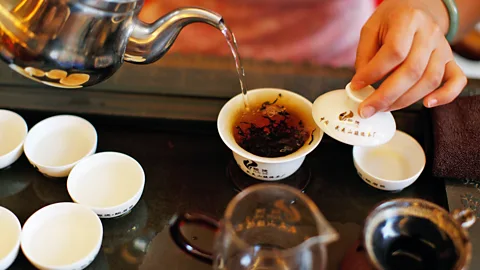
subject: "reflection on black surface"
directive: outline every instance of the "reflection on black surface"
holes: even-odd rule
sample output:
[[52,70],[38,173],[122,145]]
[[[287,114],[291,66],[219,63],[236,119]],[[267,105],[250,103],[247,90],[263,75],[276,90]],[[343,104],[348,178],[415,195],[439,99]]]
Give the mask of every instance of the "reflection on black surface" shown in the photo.
[[143,261],[144,257],[148,251],[148,250],[153,239],[156,235],[156,232],[150,229],[148,229],[139,236],[134,239],[130,242],[123,245],[120,250],[120,256],[128,265],[135,266],[135,269],[138,269],[138,267]]
[[21,163],[25,162],[26,158],[22,155],[15,163],[8,167],[0,171],[0,199],[15,195],[25,189],[29,186],[32,180],[31,178],[27,176],[25,172],[25,167]]
[[141,231],[137,231],[137,235],[132,239],[126,242],[118,243],[118,245],[114,247],[104,246],[102,249],[104,254],[108,259],[111,269],[123,269],[127,270],[132,269],[132,270],[137,269],[144,259],[145,255],[148,251],[149,246],[156,233],[153,229],[145,229]]
[[85,270],[106,270],[113,269],[117,270],[114,268],[110,268],[108,261],[106,256],[102,250],[100,250],[94,260]]
[[117,218],[107,219],[102,219],[104,234],[102,245],[102,249],[105,255],[109,259],[112,269],[138,269],[138,265],[142,262],[144,256],[147,251],[149,243],[155,235],[155,231],[146,228],[148,217],[148,208],[144,199],[141,199],[133,209],[126,215]]
[[133,209],[126,215],[121,217],[109,219],[102,219],[104,233],[102,246],[106,254],[112,254],[121,245],[125,243],[130,242],[143,232],[142,231],[146,226],[148,218],[148,209],[145,201],[142,198]]
[[66,185],[66,178],[48,178],[37,172],[38,177],[33,180],[33,188],[35,192],[39,199],[48,204],[51,204],[61,202],[71,202],[72,200],[68,193]]
[[[232,159],[229,163],[227,167],[227,175],[230,180],[235,185],[235,190],[239,192],[247,188],[252,185],[264,183],[268,181],[259,180],[249,175],[242,171],[238,164]],[[275,180],[274,183],[284,184],[298,189],[304,192],[310,182],[311,178],[311,171],[310,166],[306,160],[301,166],[295,173],[288,177],[284,179],[280,180]]]
[[343,223],[335,222],[331,222],[331,224],[341,237],[335,242],[334,242],[327,247],[328,253],[328,265],[327,269],[333,269],[337,270],[342,263],[342,261],[349,261],[347,262],[352,263],[356,266],[352,268],[339,268],[345,270],[373,270],[370,268],[366,269],[362,268],[354,268],[358,266],[354,261],[351,260],[355,260],[348,251],[352,246],[361,236],[362,230],[362,226],[356,223],[351,222]]
[[[213,266],[199,261],[188,255],[178,248],[171,238],[168,226],[166,226],[163,230],[154,237],[149,245],[147,253],[138,269],[141,270],[177,269],[211,270]],[[196,236],[196,245],[201,246],[206,246],[206,242],[211,242],[213,238],[212,232],[203,228],[191,226],[183,232],[187,236]]]
[[[349,246],[347,251],[342,261],[339,270],[375,270],[370,261],[366,252],[365,248],[364,248],[360,238],[354,242]],[[405,270],[411,270],[410,268]]]

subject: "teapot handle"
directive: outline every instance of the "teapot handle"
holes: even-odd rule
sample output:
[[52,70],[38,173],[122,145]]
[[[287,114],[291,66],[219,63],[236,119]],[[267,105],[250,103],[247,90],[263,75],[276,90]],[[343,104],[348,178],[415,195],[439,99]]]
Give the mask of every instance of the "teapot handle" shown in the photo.
[[200,214],[182,213],[184,214],[176,215],[170,220],[170,234],[173,240],[178,247],[182,250],[188,254],[201,261],[208,264],[213,264],[213,254],[203,250],[197,247],[188,241],[181,231],[181,227],[186,224],[197,224],[205,227],[214,231],[219,231],[219,226],[218,222],[214,219],[204,215]]
[[467,208],[465,209],[455,209],[451,214],[454,219],[460,224],[462,228],[467,229],[471,227],[476,221],[476,217],[474,212]]

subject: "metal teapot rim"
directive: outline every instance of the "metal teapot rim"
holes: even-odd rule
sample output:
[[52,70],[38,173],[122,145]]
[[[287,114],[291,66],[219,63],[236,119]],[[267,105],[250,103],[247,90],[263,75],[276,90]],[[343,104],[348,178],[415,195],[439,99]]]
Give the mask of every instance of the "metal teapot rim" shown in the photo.
[[103,13],[117,14],[121,14],[134,12],[135,13],[140,10],[143,6],[144,0],[104,0],[100,1],[94,0],[71,0],[72,2],[76,2],[89,8],[100,11]]

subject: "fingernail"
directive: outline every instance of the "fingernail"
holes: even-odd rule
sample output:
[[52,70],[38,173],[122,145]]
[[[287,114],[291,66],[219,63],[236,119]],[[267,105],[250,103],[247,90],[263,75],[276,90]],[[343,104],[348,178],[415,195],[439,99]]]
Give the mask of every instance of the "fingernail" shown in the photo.
[[374,115],[375,113],[375,108],[371,106],[365,106],[367,107],[363,107],[360,112],[360,116],[363,118],[368,118]]
[[429,108],[433,107],[439,102],[435,99],[430,99],[432,100],[429,100],[427,105],[428,105]]
[[353,90],[357,90],[361,89],[365,86],[365,82],[361,81],[352,81],[351,84],[351,89]]

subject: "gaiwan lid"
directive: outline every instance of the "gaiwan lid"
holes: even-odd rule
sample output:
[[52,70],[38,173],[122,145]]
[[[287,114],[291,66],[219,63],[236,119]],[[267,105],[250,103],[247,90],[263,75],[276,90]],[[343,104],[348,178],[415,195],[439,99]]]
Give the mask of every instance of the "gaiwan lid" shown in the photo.
[[396,124],[392,114],[389,112],[378,112],[370,118],[362,119],[358,113],[358,108],[360,103],[376,90],[373,87],[369,86],[359,90],[352,91],[349,83],[345,89],[333,90],[318,97],[313,103],[312,114],[315,122],[327,135],[341,142],[352,145],[359,146],[375,146],[383,144],[389,141],[394,136],[396,129]]

